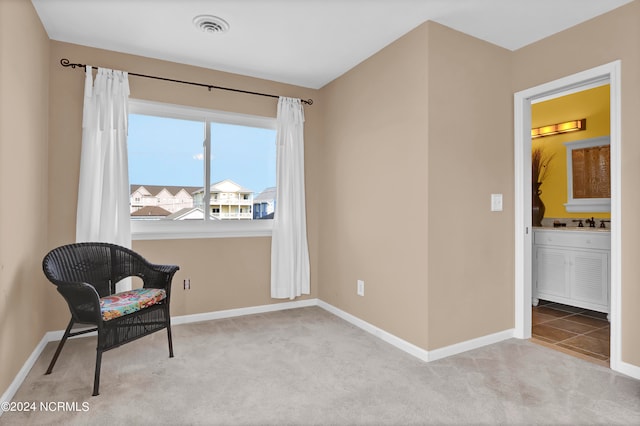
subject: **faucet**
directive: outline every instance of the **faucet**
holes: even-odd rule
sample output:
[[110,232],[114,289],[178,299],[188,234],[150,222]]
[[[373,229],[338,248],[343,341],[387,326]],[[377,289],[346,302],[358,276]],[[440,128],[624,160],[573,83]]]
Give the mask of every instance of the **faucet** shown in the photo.
[[600,220],[600,226],[598,227],[605,229],[606,229],[606,227],[605,223],[611,222],[609,221],[611,220],[606,220],[602,219],[604,220]]
[[588,226],[591,228],[595,228],[595,221],[594,217],[591,217],[591,219],[586,219],[585,222],[590,225]]
[[578,227],[584,227],[584,225],[582,219],[577,219],[579,220],[571,220],[574,222],[578,222]]

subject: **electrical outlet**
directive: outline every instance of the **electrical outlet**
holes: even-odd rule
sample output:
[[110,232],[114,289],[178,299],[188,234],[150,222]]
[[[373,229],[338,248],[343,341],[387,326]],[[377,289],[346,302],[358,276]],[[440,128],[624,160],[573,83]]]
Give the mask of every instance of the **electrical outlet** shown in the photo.
[[364,296],[364,291],[365,285],[363,280],[357,280],[357,295],[362,296]]
[[184,279],[184,288],[185,290],[190,289],[190,279]]

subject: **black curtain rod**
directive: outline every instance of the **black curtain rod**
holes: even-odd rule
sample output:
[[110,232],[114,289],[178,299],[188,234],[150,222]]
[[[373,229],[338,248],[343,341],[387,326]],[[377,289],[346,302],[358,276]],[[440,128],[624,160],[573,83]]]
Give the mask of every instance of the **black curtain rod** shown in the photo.
[[[129,72],[128,75],[159,80],[191,85],[201,87],[205,87],[210,91],[213,89],[223,90],[254,95],[269,97],[274,98],[279,98],[279,96],[270,94],[249,91],[238,89],[229,88],[207,84],[173,79]],[[86,69],[87,65],[78,63],[71,63],[68,59],[64,58],[60,60],[60,64],[64,67],[70,67],[75,69],[76,67]],[[302,102],[308,105],[313,105],[313,99],[306,99],[308,100],[301,99]]]

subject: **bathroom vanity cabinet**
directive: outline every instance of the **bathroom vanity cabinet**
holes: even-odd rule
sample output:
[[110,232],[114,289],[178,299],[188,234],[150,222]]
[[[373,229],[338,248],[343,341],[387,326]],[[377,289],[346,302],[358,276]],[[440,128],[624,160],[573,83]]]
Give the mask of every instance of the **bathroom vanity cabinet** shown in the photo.
[[537,306],[539,299],[551,301],[601,312],[609,313],[610,281],[610,232],[594,230],[565,230],[534,228],[533,237],[533,272],[532,289],[533,305]]

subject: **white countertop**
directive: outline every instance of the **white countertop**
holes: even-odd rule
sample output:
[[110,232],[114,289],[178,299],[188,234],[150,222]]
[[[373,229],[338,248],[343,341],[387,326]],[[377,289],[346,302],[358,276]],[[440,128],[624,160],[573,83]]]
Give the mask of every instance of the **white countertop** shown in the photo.
[[599,227],[591,228],[587,226],[581,227],[574,226],[568,227],[553,227],[543,226],[541,227],[537,226],[532,227],[534,230],[557,231],[567,231],[598,232],[610,232],[610,228],[597,228]]

